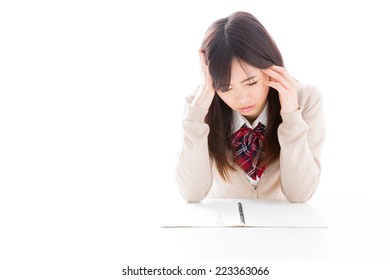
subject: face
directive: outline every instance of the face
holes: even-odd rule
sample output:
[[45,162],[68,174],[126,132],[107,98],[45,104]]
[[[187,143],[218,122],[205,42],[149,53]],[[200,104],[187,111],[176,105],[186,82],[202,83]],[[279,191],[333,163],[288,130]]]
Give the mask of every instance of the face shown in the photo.
[[261,70],[243,62],[239,62],[236,58],[232,60],[231,79],[229,87],[224,91],[220,89],[216,92],[222,100],[233,110],[238,112],[252,122],[259,116],[266,104],[266,99],[268,95],[269,88],[270,87],[264,84],[268,76],[261,71]]

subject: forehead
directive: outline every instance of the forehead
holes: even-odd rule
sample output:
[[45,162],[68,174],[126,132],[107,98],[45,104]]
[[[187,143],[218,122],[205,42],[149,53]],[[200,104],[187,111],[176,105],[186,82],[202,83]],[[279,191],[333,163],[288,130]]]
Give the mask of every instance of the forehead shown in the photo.
[[250,77],[255,76],[264,75],[261,69],[254,67],[251,65],[243,61],[235,59],[233,59],[231,69],[231,82],[241,81]]

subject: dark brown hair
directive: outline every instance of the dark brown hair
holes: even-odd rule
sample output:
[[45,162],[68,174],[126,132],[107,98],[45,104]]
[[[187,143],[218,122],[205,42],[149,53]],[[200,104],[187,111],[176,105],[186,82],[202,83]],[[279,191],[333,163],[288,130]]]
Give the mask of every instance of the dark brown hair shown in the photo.
[[[201,47],[205,54],[210,73],[215,90],[224,89],[229,86],[231,77],[231,66],[234,58],[257,68],[264,69],[274,65],[283,66],[283,60],[281,54],[272,38],[260,22],[252,15],[246,12],[236,12],[227,17],[217,20],[208,29],[203,40]],[[224,179],[228,179],[228,170],[234,170],[228,139],[232,132],[232,110],[216,93],[205,119],[210,128],[208,143],[210,157],[215,160],[218,170]],[[280,111],[281,107],[277,90],[270,87],[267,98],[268,117],[264,140],[262,146],[265,152],[263,158],[259,161],[259,165],[269,164],[275,161],[279,158],[280,150],[280,146],[277,135],[277,130],[281,120]]]

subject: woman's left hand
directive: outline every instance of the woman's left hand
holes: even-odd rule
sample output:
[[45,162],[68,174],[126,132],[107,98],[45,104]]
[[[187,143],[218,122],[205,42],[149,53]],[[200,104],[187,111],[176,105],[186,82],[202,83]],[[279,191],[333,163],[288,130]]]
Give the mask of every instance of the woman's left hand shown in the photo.
[[265,72],[264,73],[270,77],[270,79],[265,81],[265,84],[275,89],[279,92],[279,97],[281,105],[281,114],[285,114],[293,112],[299,109],[298,103],[297,92],[297,82],[287,71],[284,67],[274,65],[261,71]]

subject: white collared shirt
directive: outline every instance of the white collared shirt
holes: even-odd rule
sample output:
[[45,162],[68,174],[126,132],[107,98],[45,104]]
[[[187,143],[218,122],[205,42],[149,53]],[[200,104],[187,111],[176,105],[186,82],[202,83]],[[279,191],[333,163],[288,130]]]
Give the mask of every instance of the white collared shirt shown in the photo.
[[[243,125],[244,124],[246,124],[249,128],[254,129],[258,124],[260,122],[265,126],[267,126],[267,122],[268,110],[267,103],[266,105],[262,111],[252,124],[243,116],[239,113],[237,111],[233,111],[233,133],[234,133],[240,129]],[[256,187],[261,177],[257,177],[255,181],[249,176],[245,173],[245,175],[248,180],[252,185],[254,187]]]

